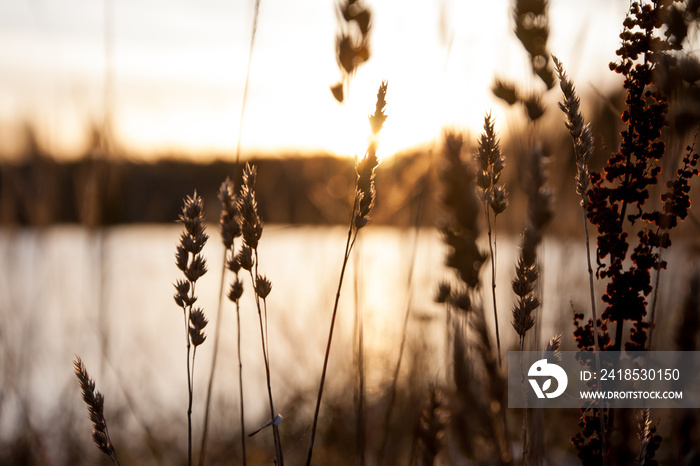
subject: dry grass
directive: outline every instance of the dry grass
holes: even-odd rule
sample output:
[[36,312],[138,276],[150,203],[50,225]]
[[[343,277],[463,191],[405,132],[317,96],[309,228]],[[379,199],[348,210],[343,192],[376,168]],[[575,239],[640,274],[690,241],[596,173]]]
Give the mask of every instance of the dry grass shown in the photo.
[[[437,301],[445,305],[445,350],[449,372],[415,397],[411,387],[399,384],[404,345],[411,345],[404,321],[397,365],[379,394],[364,397],[364,343],[360,316],[354,338],[358,358],[355,375],[360,392],[353,411],[323,399],[344,276],[360,231],[368,225],[376,200],[377,139],[385,120],[387,83],[379,85],[375,110],[369,118],[372,135],[365,156],[356,162],[355,187],[340,275],[335,295],[312,421],[308,427],[308,452],[302,457],[293,451],[307,439],[306,420],[289,426],[288,435],[281,434],[281,417],[274,404],[270,345],[275,343],[268,330],[268,297],[272,292],[272,282],[261,270],[260,246],[264,229],[255,192],[257,168],[246,164],[239,193],[227,179],[218,193],[223,206],[220,222],[224,254],[213,361],[205,405],[200,464],[206,464],[207,432],[226,269],[234,274],[226,297],[236,305],[240,426],[240,444],[230,448],[242,453],[242,464],[274,461],[279,466],[294,455],[307,464],[359,463],[394,464],[524,464],[544,462],[549,452],[547,435],[562,436],[543,427],[545,414],[524,408],[520,413],[507,410],[505,370],[501,361],[502,343],[496,295],[496,217],[504,212],[508,201],[501,174],[506,162],[492,118],[487,114],[475,157],[469,151],[464,136],[456,130],[445,133],[439,177],[442,213],[440,229],[446,250],[445,262],[453,275],[439,286]],[[516,31],[531,58],[532,70],[550,90],[557,75],[564,98],[560,106],[573,142],[576,192],[583,210],[592,319],[580,326],[581,315],[575,314],[575,339],[581,350],[621,349],[623,343],[622,320],[612,309],[598,317],[594,281],[608,278],[607,302],[627,254],[615,250],[618,270],[595,277],[591,265],[588,222],[598,226],[599,270],[604,269],[609,235],[625,242],[629,231],[614,227],[639,220],[655,226],[657,232],[640,234],[651,245],[646,254],[657,271],[663,268],[658,240],[670,247],[667,232],[688,214],[688,181],[699,173],[696,168],[699,157],[690,150],[662,198],[663,210],[641,213],[645,198],[624,198],[621,210],[613,206],[615,187],[604,187],[603,175],[588,170],[594,144],[591,128],[584,122],[575,88],[556,57],[552,71],[546,46],[548,35],[546,1],[516,2]],[[498,81],[494,92],[511,104],[521,102],[529,119],[527,148],[518,156],[528,205],[526,226],[522,230],[519,255],[511,284],[513,295],[512,326],[518,350],[543,349],[553,361],[567,342],[560,335],[542,343],[536,326],[542,319],[543,237],[554,215],[553,193],[548,183],[544,151],[538,125],[546,107],[538,93],[523,93],[514,85]],[[570,426],[571,441],[584,465],[633,459],[638,464],[654,464],[662,441],[649,410],[611,416],[606,409],[582,413],[555,413]],[[196,304],[195,284],[208,269],[202,251],[206,242],[202,200],[196,194],[186,199],[180,219],[185,229],[177,247],[176,264],[185,277],[175,283],[177,305],[183,309],[187,342],[188,420],[188,464],[193,463],[192,418],[196,348],[204,343],[207,320]],[[250,436],[270,428],[275,452],[247,448],[244,408],[240,312],[243,278],[248,273],[259,327],[269,416],[266,423]],[[338,6],[342,27],[337,39],[337,57],[343,80],[331,89],[339,102],[346,98],[350,77],[369,56],[370,12],[360,2],[348,1]],[[104,417],[104,401],[78,357],[74,366],[93,425],[93,439],[99,449],[118,464]],[[698,328],[698,277],[693,278],[677,341],[682,349],[696,348]],[[626,184],[637,177],[647,185],[656,185],[657,157],[640,173],[625,165],[622,151],[607,167]],[[646,331],[655,325],[655,315],[646,316],[646,297],[660,282],[644,283],[641,309],[628,343],[645,344]],[[687,416],[677,423],[685,428],[677,434],[680,450],[675,460],[696,460],[690,429],[697,428],[697,416]],[[484,265],[490,257],[494,327],[490,328],[484,308]],[[389,432],[400,422],[402,429],[394,445],[388,445]],[[626,206],[637,203],[641,214],[630,221]],[[607,334],[608,323],[617,322],[614,346]],[[663,97],[652,94],[659,107],[654,115],[663,116]],[[489,255],[481,248],[484,228],[488,237]],[[348,452],[349,435],[355,435],[356,452]],[[539,18],[534,29],[528,28],[526,18]],[[315,444],[319,428],[326,429],[322,442]],[[650,151],[663,134],[653,133]],[[511,427],[521,425],[520,435],[511,435]],[[622,435],[610,436],[615,442],[607,442],[611,428]],[[521,383],[525,391],[524,370],[521,362]],[[400,420],[391,416],[399,405]],[[640,186],[622,186],[627,190],[641,190]],[[346,425],[356,425],[355,432],[347,431]],[[626,81],[626,88],[634,88],[635,82]],[[575,434],[577,421],[583,432]],[[618,71],[629,73],[623,63]],[[654,88],[650,81],[640,88]],[[355,415],[355,424],[346,420]]]
[[92,435],[93,441],[97,448],[109,457],[116,466],[120,464],[110,439],[104,414],[104,397],[100,392],[95,389],[95,383],[90,377],[81,359],[76,356],[74,363],[74,369],[80,385],[83,400],[88,408],[88,416],[92,423],[93,427]]

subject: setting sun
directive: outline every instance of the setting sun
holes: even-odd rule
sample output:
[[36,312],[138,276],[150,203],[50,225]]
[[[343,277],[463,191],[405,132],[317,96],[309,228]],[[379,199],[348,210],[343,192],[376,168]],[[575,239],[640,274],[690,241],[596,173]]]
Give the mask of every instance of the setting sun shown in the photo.
[[[72,159],[85,138],[79,131],[103,120],[106,108],[109,113],[116,145],[141,159],[176,153],[208,160],[212,157],[233,157],[240,136],[243,154],[330,153],[351,157],[364,154],[369,132],[366,118],[372,111],[378,85],[383,79],[389,82],[386,128],[382,131],[379,153],[382,157],[435,140],[446,125],[478,133],[484,113],[491,111],[504,129],[503,106],[491,93],[494,77],[516,79],[527,89],[542,85],[531,78],[522,79],[529,65],[525,51],[513,36],[508,1],[480,3],[478,11],[465,4],[445,1],[432,8],[411,2],[379,2],[374,5],[369,39],[370,57],[351,74],[344,104],[336,102],[329,88],[341,79],[334,46],[339,21],[332,1],[320,8],[312,2],[262,2],[251,60],[249,86],[241,133],[238,133],[251,36],[252,5],[240,1],[217,10],[180,1],[153,3],[149,8],[118,2],[100,3],[71,0],[61,10],[49,4],[33,10],[17,3],[0,7],[8,27],[0,30],[5,46],[0,52],[5,71],[0,78],[0,93],[6,97],[0,107],[0,127],[13,128],[20,117],[33,125],[47,150]],[[616,25],[628,3],[599,1],[579,5],[573,33],[568,24],[574,10],[553,3],[551,37],[557,55],[571,65],[571,74],[584,82],[596,75],[598,89],[615,80],[606,69],[618,34]],[[0,149],[9,155],[19,147],[15,137],[8,136]]]

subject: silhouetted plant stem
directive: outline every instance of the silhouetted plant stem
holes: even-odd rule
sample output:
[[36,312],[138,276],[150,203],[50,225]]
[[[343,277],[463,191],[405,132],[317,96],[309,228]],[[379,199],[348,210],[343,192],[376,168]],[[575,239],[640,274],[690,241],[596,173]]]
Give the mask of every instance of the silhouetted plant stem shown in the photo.
[[258,20],[260,5],[260,0],[256,0],[254,10],[254,14],[248,60],[246,71],[246,77],[244,87],[241,109],[239,124],[239,129],[236,153],[236,165],[240,162],[241,143],[243,127],[243,123],[247,100],[249,86],[251,63],[257,29]]
[[[348,232],[338,286],[336,293],[328,337],[319,387],[312,426],[309,448],[306,465],[310,466],[313,452],[314,443],[324,386],[334,329],[335,321],[345,272],[351,251],[357,236],[356,231],[353,227],[352,220]],[[352,217],[354,220],[358,204],[356,199],[353,209]]]
[[237,336],[237,353],[238,359],[239,381],[239,390],[240,422],[240,431],[242,451],[242,462],[243,466],[246,466],[247,462],[246,457],[246,446],[245,423],[243,387],[243,383],[242,379],[243,375],[242,369],[241,350],[240,313],[240,306],[238,301],[236,301]]
[[[596,371],[600,369],[600,360],[599,353],[602,349],[599,342],[598,321],[594,285],[594,278],[591,259],[590,241],[587,212],[588,200],[587,191],[590,185],[589,162],[593,149],[593,139],[589,125],[585,125],[583,116],[580,110],[580,101],[576,93],[574,85],[568,77],[561,62],[553,56],[553,60],[559,80],[564,99],[559,106],[567,117],[566,125],[572,137],[576,167],[576,193],[581,199],[580,204],[582,211],[585,236],[587,267],[589,282],[590,299],[594,345],[593,349],[595,357]],[[603,408],[598,410],[601,433],[601,463],[606,464],[605,453],[607,449],[606,428]],[[596,384],[597,390],[600,390],[600,384]]]
[[478,151],[475,158],[477,168],[476,175],[476,184],[480,191],[487,223],[489,247],[491,263],[491,282],[494,318],[494,323],[497,345],[498,365],[502,368],[502,357],[501,352],[496,293],[496,272],[495,233],[493,239],[490,217],[490,211],[494,212],[494,231],[497,216],[505,210],[508,203],[506,190],[502,184],[498,184],[505,164],[505,159],[500,150],[500,143],[497,137],[491,115],[487,113],[484,119],[484,130],[478,141]]
[[409,270],[407,281],[408,297],[402,327],[402,334],[397,362],[394,370],[390,392],[388,405],[384,421],[384,427],[378,457],[377,464],[383,464],[384,454],[390,429],[390,423],[396,398],[398,380],[399,376],[402,358],[404,351],[407,338],[407,328],[410,316],[412,305],[412,287],[420,225],[420,217],[423,216],[419,214],[416,218]]
[[197,299],[195,292],[195,286],[198,279],[207,272],[206,259],[202,256],[201,252],[208,238],[205,231],[203,211],[204,209],[201,197],[195,192],[193,196],[189,196],[185,199],[182,212],[177,219],[184,227],[175,255],[175,263],[184,276],[185,280],[179,279],[174,285],[176,292],[174,296],[175,302],[183,311],[186,341],[186,355],[188,394],[187,420],[188,428],[188,466],[192,464],[192,413],[194,374],[194,366],[196,355],[196,348],[204,342],[206,338],[204,330],[208,322],[202,309],[194,306]]
[[527,390],[526,392],[525,377],[525,372],[523,356],[524,348],[524,342],[525,338],[523,334],[520,338],[520,361],[521,383],[524,403],[523,412],[522,437],[522,465],[527,466],[528,462],[527,461],[529,442],[527,433],[528,423]]
[[[264,276],[259,273],[259,264],[258,245],[263,232],[263,223],[258,211],[257,201],[254,187],[257,176],[256,167],[246,164],[243,170],[241,190],[236,200],[238,211],[238,222],[243,240],[243,244],[236,258],[237,266],[249,272],[254,293],[254,298],[259,320],[262,351],[264,363],[270,412],[270,422],[272,429],[275,446],[276,462],[278,466],[283,466],[283,454],[278,427],[282,417],[275,413],[271,383],[271,377],[267,323],[267,314],[266,299],[272,288],[272,283]],[[237,291],[242,292],[242,287]]]
[[199,458],[199,466],[203,466],[205,458],[208,432],[209,417],[212,391],[219,346],[219,339],[221,324],[225,275],[227,254],[225,249],[223,253],[219,292],[219,298],[217,312],[217,320],[214,335],[213,351],[212,360],[205,402],[205,412],[204,416],[202,437]]
[[283,452],[279,432],[279,423],[281,419],[275,412],[271,383],[271,375],[269,353],[269,342],[267,322],[267,317],[266,294],[261,288],[266,280],[258,274],[258,253],[257,248],[253,248],[255,269],[255,277],[253,274],[253,267],[249,271],[254,290],[256,306],[258,314],[261,336],[262,349],[265,366],[265,371],[270,413],[270,419],[276,451],[276,461],[278,465],[284,466]]
[[[235,184],[227,177],[220,187],[218,194],[222,207],[219,223],[221,238],[224,248],[223,266],[224,270],[229,269],[235,274],[227,296],[228,300],[235,303],[236,317],[237,351],[239,383],[240,427],[242,458],[242,464],[246,466],[246,444],[243,385],[242,379],[241,342],[240,311],[240,298],[243,293],[243,284],[240,279],[239,273],[242,267],[235,250],[235,239],[242,236],[242,221],[238,196],[235,190]],[[223,287],[223,271],[222,273],[222,289]],[[248,175],[246,180],[250,181]]]
[[310,466],[319,414],[333,334],[339,301],[344,275],[352,248],[357,238],[359,230],[368,224],[374,204],[376,193],[374,178],[375,178],[375,170],[379,163],[376,153],[378,142],[378,135],[387,117],[384,111],[386,104],[386,92],[389,84],[385,81],[380,84],[374,113],[368,117],[372,132],[372,136],[367,150],[363,158],[356,162],[356,180],[352,212],[338,286],[336,293],[322,371],[316,403],[308,454],[306,464]]
[[[594,349],[593,349],[595,357],[596,371],[601,369],[599,352],[603,349],[600,346],[597,325],[598,320],[597,315],[595,302],[594,279],[590,254],[590,243],[587,217],[585,204],[582,203],[582,211],[585,235],[586,249],[587,267],[589,279],[589,285],[593,323]],[[601,462],[603,466],[606,464],[607,436],[607,427],[605,421],[604,408],[599,408],[599,420],[601,432]],[[596,384],[597,391],[600,391],[600,383]]]
[[[658,293],[660,278],[661,270],[663,270],[659,266],[656,270],[654,289],[652,301],[651,306],[651,314],[648,344],[647,349],[651,351],[652,349],[652,341],[653,333],[655,326],[655,320],[656,308]],[[663,250],[660,250],[658,262],[663,264],[663,260],[662,256]],[[658,235],[658,229],[657,232]]]
[[502,359],[500,341],[500,334],[499,330],[497,306],[496,293],[496,271],[495,238],[495,217],[494,220],[494,235],[492,241],[492,233],[489,210],[488,208],[487,201],[484,201],[484,210],[487,223],[489,248],[491,263],[491,281],[492,297],[494,313],[495,330],[497,347],[498,359],[499,367],[502,367]]
[[190,363],[191,344],[188,332],[189,326],[186,311],[183,317],[185,317],[186,339],[187,340],[186,347],[187,369],[188,397],[187,419],[188,439],[188,465],[192,466],[192,419],[191,421],[192,413],[193,394],[192,383],[192,371]]
[[355,249],[355,262],[353,282],[354,286],[354,307],[355,313],[354,337],[353,341],[355,346],[354,350],[356,379],[355,384],[356,435],[356,443],[358,459],[358,465],[361,466],[365,465],[366,447],[365,408],[365,386],[364,331],[364,322],[360,294],[360,242]]

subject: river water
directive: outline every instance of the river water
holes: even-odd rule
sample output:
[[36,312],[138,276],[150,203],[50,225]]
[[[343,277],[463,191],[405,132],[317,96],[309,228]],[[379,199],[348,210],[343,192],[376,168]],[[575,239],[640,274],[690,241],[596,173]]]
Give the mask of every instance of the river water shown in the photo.
[[[141,410],[155,409],[164,412],[180,409],[187,397],[183,314],[173,301],[173,283],[181,276],[173,261],[180,228],[176,225],[118,226],[95,233],[76,226],[59,226],[41,230],[0,230],[0,305],[3,390],[0,435],[11,435],[14,417],[24,408],[38,419],[68,404],[82,410],[71,364],[75,354],[80,356],[110,404],[128,401]],[[427,378],[438,379],[445,377],[444,353],[445,315],[443,307],[432,300],[438,283],[453,276],[444,266],[444,248],[435,229],[408,230],[370,226],[362,231],[343,286],[329,372],[328,391],[343,390],[352,366],[352,342],[355,301],[364,315],[367,385],[370,396],[388,384],[397,357],[405,313],[410,301],[407,353],[429,360]],[[269,339],[273,390],[281,405],[302,391],[312,393],[317,387],[347,232],[343,227],[306,227],[267,225],[260,244],[260,269],[273,283],[268,301]],[[539,315],[542,340],[560,332],[565,349],[573,349],[571,303],[588,315],[588,289],[583,240],[547,239],[542,247],[544,258],[543,309]],[[266,400],[258,318],[252,301],[248,278],[241,307],[243,360],[247,413],[252,428],[265,418]],[[199,301],[210,321],[207,341],[197,350],[195,411],[200,408],[211,362],[223,250],[213,225],[208,231],[213,237],[204,249],[210,271],[196,284]],[[238,401],[235,308],[226,301],[222,314],[220,348],[214,392],[215,405],[230,409],[233,418]],[[659,334],[672,331],[677,319],[672,315],[684,294],[692,262],[683,245],[670,249],[668,271],[662,273],[657,315]],[[515,344],[516,336],[510,323],[514,297],[510,287],[518,251],[516,238],[499,237],[497,286],[502,346],[506,349]],[[484,266],[484,304],[489,324],[493,324],[490,291],[490,266]],[[603,284],[597,283],[596,295],[602,294]]]

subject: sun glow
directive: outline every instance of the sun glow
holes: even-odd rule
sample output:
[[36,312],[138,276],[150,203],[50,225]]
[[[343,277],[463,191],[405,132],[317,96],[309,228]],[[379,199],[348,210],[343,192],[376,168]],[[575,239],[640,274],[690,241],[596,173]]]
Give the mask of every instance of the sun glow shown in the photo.
[[[250,68],[250,81],[242,127],[240,119],[251,34],[252,7],[245,2],[228,3],[225,10],[210,11],[183,0],[155,0],[149,10],[128,2],[113,4],[114,52],[109,61],[102,50],[104,13],[89,0],[69,0],[66,8],[47,4],[41,29],[37,29],[29,12],[17,7],[0,6],[0,16],[12,27],[0,29],[0,44],[0,61],[5,67],[0,80],[0,129],[11,138],[18,121],[30,121],[52,153],[76,153],[77,128],[90,127],[85,121],[103,121],[108,111],[116,146],[151,159],[164,154],[191,155],[203,161],[213,157],[233,157],[240,139],[243,157],[259,154],[326,153],[359,158],[365,153],[371,132],[367,118],[374,110],[379,83],[388,80],[386,122],[379,137],[378,157],[384,157],[440,139],[443,126],[465,129],[472,135],[480,132],[484,114],[491,111],[502,126],[503,107],[489,92],[495,76],[511,79],[528,88],[529,65],[521,44],[512,36],[511,2],[447,2],[436,8],[417,1],[367,2],[372,12],[371,58],[353,73],[343,104],[336,102],[329,88],[342,78],[335,59],[335,40],[338,25],[334,2],[326,2],[322,8],[309,0],[297,2],[264,1]],[[553,20],[550,40],[553,52],[567,65],[573,79],[585,84],[595,72],[596,89],[606,88],[601,79],[615,79],[606,69],[617,43],[617,26],[627,6],[601,0],[587,2],[585,14],[559,3],[552,3]],[[169,10],[168,21],[159,19],[161,11]],[[596,28],[587,25],[595,13]],[[610,51],[610,57],[600,55],[602,50]]]

